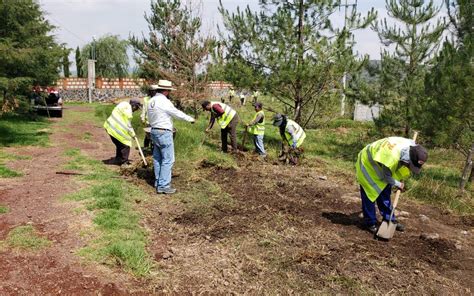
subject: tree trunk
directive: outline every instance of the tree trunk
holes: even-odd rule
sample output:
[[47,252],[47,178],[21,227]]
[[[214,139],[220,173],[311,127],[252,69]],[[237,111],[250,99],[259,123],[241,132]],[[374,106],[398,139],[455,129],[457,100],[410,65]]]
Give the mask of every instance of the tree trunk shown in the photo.
[[302,91],[301,72],[303,60],[304,40],[303,36],[304,18],[304,0],[300,0],[299,5],[299,9],[298,32],[298,50],[296,74],[295,89],[295,120],[297,123],[301,123],[301,119]]
[[472,156],[474,151],[474,143],[472,143],[470,150],[469,149],[467,157],[463,171],[462,177],[460,182],[459,187],[463,191],[468,180],[472,174],[473,164]]

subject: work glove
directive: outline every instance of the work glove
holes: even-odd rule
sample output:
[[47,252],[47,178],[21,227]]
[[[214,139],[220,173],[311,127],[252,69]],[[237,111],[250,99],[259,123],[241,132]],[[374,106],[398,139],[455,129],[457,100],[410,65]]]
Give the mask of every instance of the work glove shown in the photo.
[[132,138],[135,138],[136,136],[136,134],[132,128],[129,133]]

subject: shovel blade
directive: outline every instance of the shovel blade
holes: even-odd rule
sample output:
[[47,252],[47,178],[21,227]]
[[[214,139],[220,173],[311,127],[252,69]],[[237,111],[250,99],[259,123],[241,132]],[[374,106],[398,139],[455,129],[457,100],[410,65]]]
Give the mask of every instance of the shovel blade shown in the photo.
[[388,221],[383,221],[378,230],[376,234],[376,236],[384,239],[391,239],[394,235],[396,228],[396,223],[392,222],[393,221],[387,222]]

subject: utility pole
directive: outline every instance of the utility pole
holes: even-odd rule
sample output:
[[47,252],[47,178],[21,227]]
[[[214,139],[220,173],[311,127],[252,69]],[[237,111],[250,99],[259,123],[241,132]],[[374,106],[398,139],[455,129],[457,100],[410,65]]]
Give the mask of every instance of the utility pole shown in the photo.
[[91,48],[91,59],[88,59],[88,99],[89,103],[92,103],[92,94],[93,90],[95,87],[95,67],[96,57],[95,40],[95,36],[92,37],[93,40]]
[[[345,70],[343,76],[342,80],[343,88],[341,99],[341,110],[340,115],[343,116],[345,115],[345,92],[347,80],[347,74]],[[357,9],[357,0],[356,1],[352,3],[348,3],[348,0],[345,0],[345,4],[339,7],[343,6],[345,11],[344,24],[344,30],[346,30],[348,15],[348,7],[352,7],[354,10]],[[347,42],[347,37],[346,40]]]

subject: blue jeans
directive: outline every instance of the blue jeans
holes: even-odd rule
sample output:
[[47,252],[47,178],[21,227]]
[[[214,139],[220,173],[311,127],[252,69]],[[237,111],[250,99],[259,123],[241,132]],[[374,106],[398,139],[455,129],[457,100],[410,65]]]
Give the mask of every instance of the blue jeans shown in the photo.
[[170,131],[166,131],[162,130],[152,129],[151,134],[152,140],[154,145],[153,152],[153,161],[155,177],[155,189],[163,189],[171,187],[171,182],[172,168],[175,160],[174,153],[173,133]]
[[[376,225],[377,221],[376,216],[375,203],[376,202],[381,215],[383,219],[389,221],[392,208],[390,196],[391,196],[391,191],[392,185],[387,185],[377,198],[375,202],[369,200],[362,186],[360,186],[360,190],[362,202],[362,208],[365,224],[368,226]],[[393,216],[391,221],[395,221],[395,216]]]
[[266,155],[266,154],[263,141],[264,136],[262,135],[253,135],[253,139],[255,147],[255,151],[260,155]]

